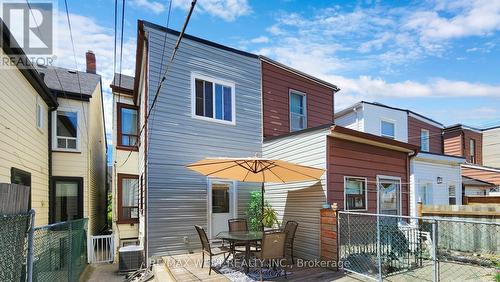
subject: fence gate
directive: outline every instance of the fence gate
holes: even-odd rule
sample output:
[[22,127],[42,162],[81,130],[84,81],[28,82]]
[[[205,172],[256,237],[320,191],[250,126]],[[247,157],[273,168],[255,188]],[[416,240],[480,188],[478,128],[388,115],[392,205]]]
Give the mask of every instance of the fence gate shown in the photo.
[[88,263],[97,263],[114,262],[114,245],[113,234],[108,235],[103,235],[91,236],[89,237],[88,252]]
[[338,215],[339,237],[339,258],[343,263],[344,269],[373,280],[381,281],[386,277],[414,270],[428,264],[431,271],[426,275],[429,281],[432,281],[432,226],[428,224],[417,224],[417,221],[406,217],[339,211]]

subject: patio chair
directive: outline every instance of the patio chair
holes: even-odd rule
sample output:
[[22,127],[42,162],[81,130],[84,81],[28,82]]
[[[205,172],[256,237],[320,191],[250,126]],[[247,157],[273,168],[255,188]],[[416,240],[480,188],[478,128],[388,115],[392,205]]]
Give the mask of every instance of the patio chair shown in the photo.
[[229,256],[229,253],[227,257],[226,258],[225,254],[230,252],[229,248],[223,246],[219,247],[211,247],[210,242],[205,231],[201,226],[197,225],[195,225],[196,230],[200,238],[200,239],[202,246],[202,269],[204,266],[204,261],[205,253],[210,256],[209,257],[209,275],[211,274],[212,266],[212,257],[215,256],[220,255],[224,255],[224,262],[226,261]]
[[294,256],[293,249],[295,234],[298,226],[298,222],[294,221],[287,221],[285,226],[284,229],[287,235],[286,237],[286,241],[285,245],[286,249],[290,249],[292,264],[294,264]]
[[[282,230],[268,230],[263,235],[262,242],[260,251],[254,253],[261,263],[260,268],[260,276],[261,282],[263,279],[262,270],[264,265],[263,265],[265,261],[268,261],[270,265],[277,260],[285,259],[285,250],[286,232]],[[286,269],[285,272],[285,278],[287,278]],[[280,266],[282,264],[277,264]]]
[[[247,220],[244,218],[235,218],[233,219],[229,219],[228,222],[229,232],[242,231],[248,231],[248,227]],[[235,256],[236,251],[240,252],[245,252],[243,251],[237,250],[236,247],[245,247],[245,243],[236,241],[237,242],[233,242],[230,244],[231,252],[232,256],[233,254],[233,259]]]

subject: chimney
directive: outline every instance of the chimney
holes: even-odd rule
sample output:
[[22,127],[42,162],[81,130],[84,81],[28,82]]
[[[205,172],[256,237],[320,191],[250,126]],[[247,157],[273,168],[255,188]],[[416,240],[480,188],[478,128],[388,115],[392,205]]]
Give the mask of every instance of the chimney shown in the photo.
[[86,72],[95,74],[96,72],[96,61],[95,54],[93,53],[94,52],[90,50],[86,52]]

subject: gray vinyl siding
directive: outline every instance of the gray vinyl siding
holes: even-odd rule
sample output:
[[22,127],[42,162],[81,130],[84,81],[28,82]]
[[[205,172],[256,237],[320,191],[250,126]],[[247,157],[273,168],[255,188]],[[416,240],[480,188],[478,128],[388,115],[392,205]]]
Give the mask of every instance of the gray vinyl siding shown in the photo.
[[[250,157],[262,151],[260,67],[258,58],[238,54],[185,38],[182,42],[173,63],[170,68],[148,130],[148,171],[147,175],[148,195],[148,220],[147,224],[148,256],[153,256],[182,253],[200,248],[199,240],[194,227],[195,223],[207,227],[207,178],[185,168],[186,165],[207,157]],[[228,125],[193,118],[191,108],[191,75],[192,71],[219,79],[235,82],[236,125]],[[147,26],[146,30],[149,34],[149,105],[151,105],[159,79],[164,37],[164,32]],[[243,217],[250,190],[259,188],[258,184],[238,183],[238,213]],[[177,37],[169,33],[163,59],[164,63],[168,61]],[[187,236],[188,244],[183,240]]]
[[[320,257],[320,210],[322,206],[327,200],[326,193],[327,173],[325,172],[319,182],[299,182],[287,184],[266,184],[265,198],[271,204],[278,214],[278,220],[284,223],[288,220],[293,220],[299,223],[296,235],[294,250],[294,255],[306,259],[316,259]],[[327,169],[327,149],[326,142],[329,129],[327,128],[303,133],[263,142],[263,156],[267,158],[278,159],[319,168]]]

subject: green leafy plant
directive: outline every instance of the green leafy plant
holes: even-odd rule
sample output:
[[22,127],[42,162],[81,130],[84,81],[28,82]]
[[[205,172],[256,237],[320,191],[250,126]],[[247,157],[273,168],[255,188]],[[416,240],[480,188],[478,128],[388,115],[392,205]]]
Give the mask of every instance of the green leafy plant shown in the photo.
[[254,231],[261,230],[263,222],[264,227],[272,227],[276,224],[278,224],[277,218],[277,214],[268,201],[265,201],[264,206],[264,213],[262,219],[262,193],[258,191],[253,191],[255,192],[251,192],[249,204],[247,208],[247,218],[249,225],[249,229]]

